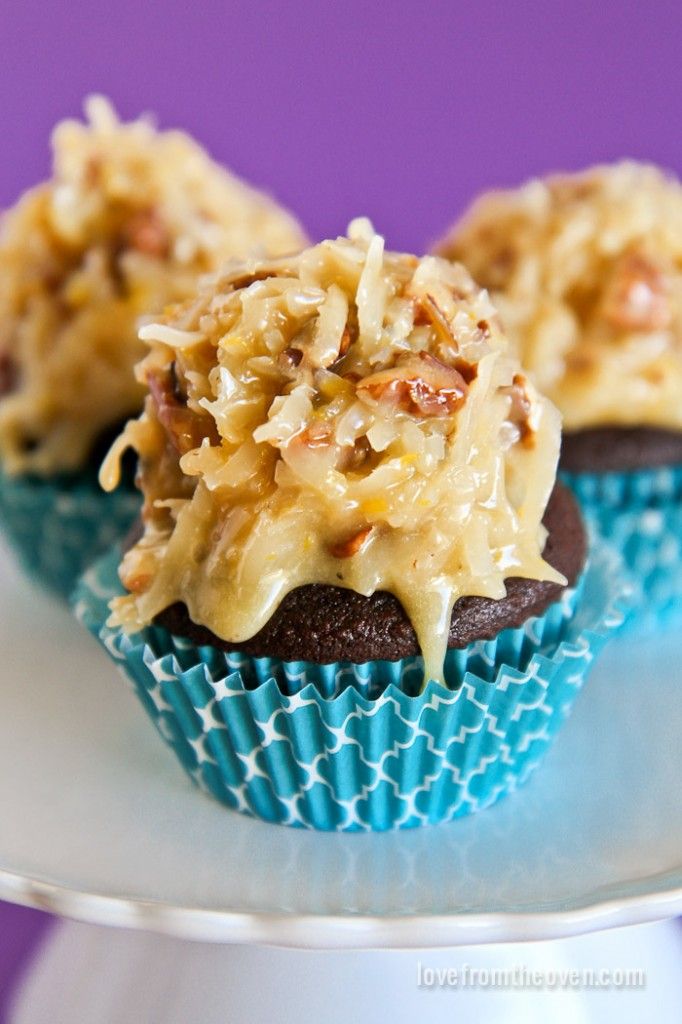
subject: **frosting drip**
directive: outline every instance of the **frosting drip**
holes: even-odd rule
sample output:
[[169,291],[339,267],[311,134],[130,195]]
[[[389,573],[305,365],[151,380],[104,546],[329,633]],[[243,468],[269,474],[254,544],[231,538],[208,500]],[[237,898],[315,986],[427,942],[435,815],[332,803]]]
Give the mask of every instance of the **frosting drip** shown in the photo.
[[193,620],[233,643],[255,635],[288,591],[308,583],[328,583],[366,594],[385,589],[399,597],[418,634],[427,678],[441,678],[453,603],[463,594],[503,598],[507,576],[566,582],[541,558],[546,537],[541,521],[555,478],[560,436],[559,414],[525,378],[508,346],[486,292],[477,288],[465,270],[444,260],[389,253],[366,220],[352,223],[348,237],[324,242],[290,258],[238,266],[216,278],[193,303],[141,332],[150,349],[137,373],[150,390],[142,418],[130,423],[111,451],[100,476],[106,488],[116,486],[119,456],[130,445],[140,454],[140,483],[144,496],[144,537],[125,555],[120,574],[130,594],[113,602],[113,622],[132,629],[148,623],[172,602],[184,601]]

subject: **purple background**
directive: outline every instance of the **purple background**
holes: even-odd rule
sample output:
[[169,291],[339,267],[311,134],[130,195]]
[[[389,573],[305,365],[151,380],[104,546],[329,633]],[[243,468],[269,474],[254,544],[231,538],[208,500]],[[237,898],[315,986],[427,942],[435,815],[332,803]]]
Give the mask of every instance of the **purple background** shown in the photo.
[[[109,94],[126,117],[153,109],[163,126],[184,126],[236,171],[270,190],[297,212],[313,237],[340,233],[353,215],[369,214],[392,246],[422,250],[439,235],[479,188],[514,183],[531,174],[628,155],[649,158],[679,170],[682,15],[679,1],[599,3],[580,2],[404,2],[400,0],[268,3],[202,2],[155,5],[139,0],[80,3],[0,0],[0,123],[4,140],[0,162],[0,206],[48,172],[47,134],[58,118],[79,113],[83,96],[94,89]],[[0,1001],[47,919],[26,910],[0,908]]]
[[165,126],[184,125],[235,170],[270,189],[297,211],[314,237],[340,232],[357,213],[369,213],[394,247],[425,248],[480,187],[514,182],[538,171],[627,155],[653,158],[668,165],[679,164],[681,14],[678,0],[632,3],[560,2],[403,2],[399,0],[267,3],[202,2],[153,5],[140,0],[84,4],[5,0],[0,15],[0,108],[4,141],[0,173],[0,203],[11,202],[22,188],[47,173],[47,136],[56,119],[78,113],[83,95],[95,88],[111,95],[127,117],[151,108]]

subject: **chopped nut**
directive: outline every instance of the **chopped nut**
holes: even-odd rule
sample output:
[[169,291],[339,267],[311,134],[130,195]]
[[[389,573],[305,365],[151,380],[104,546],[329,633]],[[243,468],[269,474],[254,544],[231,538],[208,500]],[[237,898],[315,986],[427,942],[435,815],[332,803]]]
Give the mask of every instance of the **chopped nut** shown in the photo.
[[616,265],[610,282],[606,289],[602,305],[602,314],[615,328],[628,330],[643,331],[664,329],[670,324],[672,312],[669,300],[668,282],[662,270],[648,257],[640,253],[628,253],[620,259]]
[[337,558],[346,558],[351,557],[360,551],[372,531],[373,527],[369,524],[350,537],[343,541],[328,545],[328,549],[333,556]]
[[593,353],[587,352],[576,351],[574,352],[569,352],[566,357],[566,370],[578,375],[588,375],[595,369],[596,363],[596,359]]
[[124,583],[126,589],[132,593],[144,593],[149,587],[152,580],[152,576],[151,572],[139,572],[133,575],[126,575]]
[[207,414],[198,414],[188,408],[180,390],[174,366],[166,371],[156,371],[149,374],[148,383],[150,394],[155,407],[158,420],[164,428],[177,452],[182,455],[200,446],[204,438],[209,438],[211,445],[220,445],[220,438],[213,418]]
[[514,374],[512,386],[500,389],[505,394],[509,395],[511,399],[510,409],[508,418],[511,423],[518,428],[522,443],[530,446],[533,442],[535,431],[530,423],[531,402],[526,389],[527,380],[523,374]]
[[185,404],[187,400],[187,395],[181,382],[177,372],[176,362],[174,360],[170,366],[169,370],[172,393],[173,397],[178,403]]
[[582,178],[565,175],[554,179],[550,184],[550,191],[555,202],[560,205],[566,206],[588,199],[598,191],[599,186],[597,178],[592,176]]
[[329,370],[336,375],[337,380],[342,379],[338,373],[340,361],[347,353],[352,343],[357,340],[357,328],[347,323],[340,338],[338,351],[328,350],[323,354],[316,350],[314,340],[303,344],[303,356],[305,365],[317,370]]
[[437,336],[448,345],[458,348],[457,342],[447,318],[432,295],[428,294],[418,298],[414,324],[429,323],[434,327]]
[[6,352],[0,352],[0,397],[10,394],[16,388],[18,374],[17,367],[12,357]]
[[86,187],[92,189],[96,188],[101,179],[102,173],[102,159],[98,156],[92,155],[86,162],[83,173],[83,180]]
[[338,358],[339,360],[347,354],[353,344],[357,341],[359,334],[358,312],[356,304],[352,303],[349,306],[346,325],[342,335]]
[[518,257],[514,249],[511,245],[505,244],[489,256],[486,272],[487,277],[486,284],[491,288],[503,288],[513,272]]
[[341,455],[338,467],[342,472],[350,472],[355,471],[365,464],[372,451],[371,446],[366,436],[359,437],[354,445],[345,447],[341,449]]
[[476,379],[478,371],[478,367],[476,363],[471,363],[463,358],[457,358],[452,365],[460,373],[467,385],[471,383]]
[[462,405],[468,392],[468,386],[461,371],[442,362],[423,350],[415,356],[409,356],[393,368],[377,372],[361,380],[357,386],[359,396],[375,402],[390,404],[412,415],[425,418],[451,415]]
[[648,367],[643,374],[644,379],[649,383],[655,386],[659,386],[665,382],[665,374],[661,367]]
[[344,330],[342,336],[340,345],[338,358],[341,358],[346,355],[350,347],[352,340],[351,332],[348,326]]
[[303,358],[303,353],[300,349],[289,347],[281,352],[278,358],[278,362],[281,369],[286,373],[296,369],[300,364]]
[[141,211],[132,217],[127,227],[126,235],[129,245],[138,251],[150,256],[161,258],[167,255],[170,242],[169,232],[157,211],[153,209]]
[[330,445],[332,438],[332,428],[329,424],[321,420],[313,422],[302,431],[293,437],[291,443],[294,444],[299,444],[311,449],[326,447]]

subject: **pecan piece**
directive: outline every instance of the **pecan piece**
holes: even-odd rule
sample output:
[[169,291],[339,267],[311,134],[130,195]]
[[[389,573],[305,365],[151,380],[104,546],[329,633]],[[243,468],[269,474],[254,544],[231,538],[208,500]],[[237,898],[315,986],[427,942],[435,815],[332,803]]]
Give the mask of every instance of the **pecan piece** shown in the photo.
[[343,358],[347,353],[354,339],[348,326],[347,325],[342,334],[337,360]]
[[453,366],[462,377],[467,385],[476,379],[478,371],[478,365],[475,363],[471,363],[462,357],[459,357],[454,361]]
[[617,329],[644,331],[664,329],[669,326],[672,316],[667,279],[661,268],[646,256],[640,253],[633,252],[625,255],[617,262],[610,282],[605,291],[601,311],[606,320]]
[[126,237],[129,245],[140,252],[153,257],[162,258],[167,255],[170,247],[170,239],[168,230],[157,211],[152,209],[138,211],[129,221],[126,231]]
[[338,356],[336,362],[339,362],[348,352],[353,344],[357,341],[359,333],[358,316],[356,304],[351,304],[349,308],[345,327],[342,334]]
[[428,294],[420,297],[416,300],[415,325],[428,323],[432,325],[438,338],[450,346],[458,347],[457,343],[448,320],[432,295]]
[[199,447],[205,438],[209,438],[211,445],[220,445],[220,439],[214,420],[209,414],[198,414],[188,408],[181,392],[173,363],[168,370],[151,372],[148,377],[148,384],[151,397],[155,407],[158,420],[164,428],[173,446],[180,455]]
[[294,436],[291,443],[299,444],[311,449],[315,449],[330,446],[332,439],[332,429],[330,424],[320,420],[312,422],[302,431]]
[[0,397],[11,394],[16,388],[18,381],[18,374],[16,364],[8,352],[0,352]]
[[303,353],[301,349],[292,347],[288,347],[281,352],[277,358],[277,363],[279,368],[284,375],[292,379],[296,377],[296,371],[303,359]]
[[361,550],[373,529],[371,525],[364,527],[345,540],[328,545],[328,549],[333,557],[341,559],[351,557],[356,554]]
[[358,395],[373,402],[392,405],[402,411],[421,418],[440,417],[451,415],[464,404],[468,391],[468,385],[461,372],[453,366],[447,365],[426,351],[405,358],[394,367],[371,375],[360,381],[357,386]]
[[530,423],[531,403],[526,387],[527,381],[523,374],[518,373],[514,375],[512,385],[501,389],[502,393],[509,395],[511,399],[508,421],[518,428],[522,443],[528,446],[532,445],[535,432]]
[[372,452],[371,445],[365,436],[358,438],[354,445],[342,448],[338,468],[344,473],[356,471],[362,467],[366,463]]
[[145,592],[151,584],[152,576],[151,572],[139,573],[132,575],[126,575],[125,580],[125,586],[127,590],[134,594],[140,594]]

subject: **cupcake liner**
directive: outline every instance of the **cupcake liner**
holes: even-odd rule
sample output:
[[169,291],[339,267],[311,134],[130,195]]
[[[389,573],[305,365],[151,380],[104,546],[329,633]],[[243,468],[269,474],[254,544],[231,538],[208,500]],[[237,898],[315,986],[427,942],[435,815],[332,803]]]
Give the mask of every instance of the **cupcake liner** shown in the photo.
[[141,496],[130,487],[123,487],[111,494],[106,494],[100,489],[94,474],[86,473],[71,478],[63,477],[46,480],[28,476],[8,477],[0,471],[0,527],[26,573],[40,583],[63,597],[68,597],[81,574],[98,557],[129,530],[140,510]]
[[682,613],[682,466],[669,466],[642,470],[598,473],[561,473],[561,478],[575,493],[586,517],[607,540],[620,551],[636,585],[635,599],[626,623],[627,628],[644,632],[667,626]]
[[139,699],[191,778],[225,805],[268,821],[325,830],[348,831],[405,828],[450,820],[488,806],[523,782],[537,765],[572,706],[594,658],[609,634],[621,625],[627,588],[617,553],[601,544],[595,546],[577,592],[570,591],[542,617],[529,620],[523,628],[505,631],[495,640],[450,653],[446,666],[447,686],[430,682],[422,694],[414,694],[417,659],[353,666],[286,665],[198,648],[155,626],[130,635],[106,625],[109,599],[121,590],[116,571],[119,555],[115,550],[96,563],[81,581],[73,598],[76,614],[128,677]]

